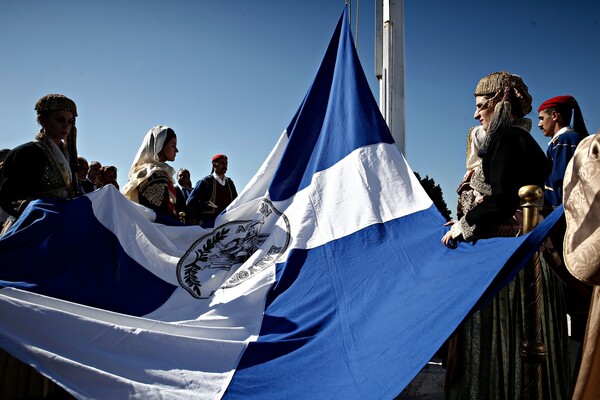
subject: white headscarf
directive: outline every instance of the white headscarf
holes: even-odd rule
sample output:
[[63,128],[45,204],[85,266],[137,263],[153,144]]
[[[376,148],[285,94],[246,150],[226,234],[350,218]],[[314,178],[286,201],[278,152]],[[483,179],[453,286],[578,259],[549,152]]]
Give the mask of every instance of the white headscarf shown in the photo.
[[479,149],[482,147],[485,141],[485,131],[481,125],[473,126],[469,131],[469,148],[468,148],[466,165],[467,171],[471,170],[480,165],[481,163],[481,159],[478,154]]
[[159,160],[159,154],[164,146],[167,135],[168,126],[159,125],[154,127],[148,131],[137,153],[128,175],[129,180],[122,190],[123,194],[132,201],[138,202],[138,194],[137,187],[149,178],[151,175],[159,170],[167,175],[173,184],[175,184],[173,177],[175,173],[174,169],[166,163]]

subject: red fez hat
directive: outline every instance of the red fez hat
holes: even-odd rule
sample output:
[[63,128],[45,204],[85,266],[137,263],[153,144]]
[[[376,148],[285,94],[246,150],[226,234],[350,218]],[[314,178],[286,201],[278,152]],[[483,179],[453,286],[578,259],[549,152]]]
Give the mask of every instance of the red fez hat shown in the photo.
[[538,112],[551,108],[562,107],[567,107],[572,110],[577,104],[577,102],[573,96],[567,95],[562,96],[557,96],[549,99],[543,102],[538,109]]
[[212,162],[213,162],[221,158],[228,158],[223,154],[217,154],[212,157]]

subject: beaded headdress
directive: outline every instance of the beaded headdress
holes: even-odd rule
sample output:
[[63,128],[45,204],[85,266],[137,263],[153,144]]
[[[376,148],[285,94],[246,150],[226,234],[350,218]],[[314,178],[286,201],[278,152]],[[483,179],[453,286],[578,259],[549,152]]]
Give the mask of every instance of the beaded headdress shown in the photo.
[[527,87],[520,76],[502,71],[489,74],[480,80],[475,90],[474,96],[490,96],[490,101],[489,106],[494,107],[503,100],[508,101],[512,104],[513,108],[516,104],[518,108],[511,111],[516,117],[522,117],[532,111],[532,98],[529,93]]
[[72,100],[65,96],[61,94],[49,94],[42,97],[36,102],[35,107],[37,114],[42,114],[40,113],[59,110],[63,110],[72,112],[75,118],[77,114],[76,104]]
[[500,129],[505,128],[511,125],[513,121],[513,117],[522,118],[532,110],[532,98],[529,93],[527,87],[520,76],[503,71],[489,74],[480,80],[475,90],[474,96],[484,96],[488,97],[488,102],[487,106],[494,109],[486,134],[486,139],[484,145],[478,152],[480,157],[486,154],[488,146],[494,133]]

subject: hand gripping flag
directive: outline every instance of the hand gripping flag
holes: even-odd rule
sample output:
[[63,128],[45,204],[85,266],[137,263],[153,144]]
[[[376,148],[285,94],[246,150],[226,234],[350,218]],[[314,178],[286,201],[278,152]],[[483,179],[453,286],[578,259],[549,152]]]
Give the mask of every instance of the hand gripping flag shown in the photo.
[[558,217],[554,214],[526,237],[484,240],[449,250],[439,242],[445,231],[442,219],[398,150],[379,111],[360,66],[344,10],[314,81],[295,116],[256,175],[230,207],[217,218],[214,229],[162,225],[152,221],[111,186],[67,202],[34,200],[0,243],[0,346],[82,399],[150,398],[227,399],[389,399],[399,394],[475,305],[502,270],[510,279],[531,255]]

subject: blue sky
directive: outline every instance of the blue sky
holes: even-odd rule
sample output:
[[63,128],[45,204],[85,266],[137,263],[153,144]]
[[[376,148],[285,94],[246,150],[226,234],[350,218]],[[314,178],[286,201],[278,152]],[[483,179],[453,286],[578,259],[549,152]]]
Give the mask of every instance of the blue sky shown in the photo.
[[[143,137],[152,126],[168,124],[177,132],[180,152],[172,166],[189,168],[194,182],[210,172],[210,157],[217,152],[229,155],[229,173],[240,191],[254,174],[294,114],[313,79],[344,6],[344,0],[264,0],[253,2],[237,0],[155,1],[64,1],[4,0],[0,2],[0,115],[4,123],[0,135],[0,148],[12,148],[31,139],[38,129],[33,108],[36,99],[48,93],[64,93],[78,104],[78,148],[82,157],[118,167],[121,186],[127,181],[127,173]],[[578,98],[590,133],[600,129],[600,80],[597,72],[600,65],[600,0],[486,2],[431,0],[409,0],[405,2],[406,128],[406,157],[413,170],[431,177],[441,185],[450,209],[454,211],[456,199],[454,191],[464,172],[465,139],[468,128],[475,124],[473,90],[479,78],[493,71],[504,70],[521,75],[533,95],[534,109],[547,98],[568,93]],[[358,51],[376,99],[379,86],[374,74],[374,1],[362,1],[358,6]],[[547,142],[536,127],[532,132],[544,150]],[[356,33],[357,0],[352,1],[352,26]]]

